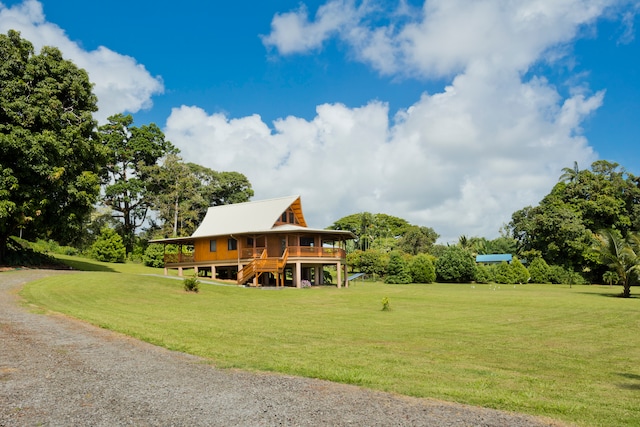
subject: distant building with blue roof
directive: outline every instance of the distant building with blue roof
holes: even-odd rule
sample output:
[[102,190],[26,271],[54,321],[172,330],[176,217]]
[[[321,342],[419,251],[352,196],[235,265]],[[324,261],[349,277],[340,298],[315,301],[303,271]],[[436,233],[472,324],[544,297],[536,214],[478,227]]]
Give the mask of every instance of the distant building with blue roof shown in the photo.
[[493,264],[500,263],[504,262],[511,263],[513,258],[512,254],[485,254],[481,255],[476,255],[476,263],[489,264]]

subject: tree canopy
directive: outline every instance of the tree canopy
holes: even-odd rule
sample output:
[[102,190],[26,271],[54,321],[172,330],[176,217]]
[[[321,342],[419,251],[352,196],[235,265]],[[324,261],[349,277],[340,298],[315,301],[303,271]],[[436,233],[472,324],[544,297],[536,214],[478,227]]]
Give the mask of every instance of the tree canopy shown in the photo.
[[72,243],[86,218],[92,210],[99,194],[99,172],[105,161],[104,153],[95,134],[96,123],[91,114],[97,110],[97,100],[86,72],[64,58],[58,49],[44,46],[37,55],[31,43],[21,38],[18,32],[11,30],[5,35],[0,35],[0,262],[5,252],[8,237],[21,228],[28,237],[48,237],[64,243]]
[[616,163],[601,160],[593,163],[590,170],[580,170],[576,164],[571,168],[564,168],[560,180],[538,206],[533,207],[529,206],[513,213],[509,227],[518,244],[519,252],[533,251],[539,254],[550,264],[560,265],[570,270],[588,273],[594,281],[600,280],[604,268],[598,263],[590,249],[595,233],[602,229],[614,229],[624,238],[629,232],[638,230],[640,226],[640,196],[639,179],[626,171]]

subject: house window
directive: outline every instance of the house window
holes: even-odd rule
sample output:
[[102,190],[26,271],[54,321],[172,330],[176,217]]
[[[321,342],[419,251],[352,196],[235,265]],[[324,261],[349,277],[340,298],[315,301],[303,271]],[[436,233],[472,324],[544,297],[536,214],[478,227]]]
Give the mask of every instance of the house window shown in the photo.
[[314,246],[314,238],[312,237],[300,237],[300,246]]
[[254,239],[252,237],[248,237],[247,240],[247,246],[249,247],[253,247],[254,243]]
[[215,240],[210,240],[210,252],[216,252],[217,248],[217,241]]
[[286,211],[284,212],[283,213],[281,217],[281,221],[283,222],[287,222],[287,213]]
[[294,222],[294,213],[290,211],[289,214],[289,223],[293,224]]
[[228,241],[228,250],[237,250],[237,240],[233,238],[229,238]]

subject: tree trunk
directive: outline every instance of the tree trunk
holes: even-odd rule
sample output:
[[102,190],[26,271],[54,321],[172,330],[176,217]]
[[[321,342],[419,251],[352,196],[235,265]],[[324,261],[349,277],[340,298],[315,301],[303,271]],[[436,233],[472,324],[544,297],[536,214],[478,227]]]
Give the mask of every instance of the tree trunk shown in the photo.
[[630,298],[630,296],[631,284],[629,279],[627,279],[623,284],[623,292],[622,297],[625,298]]

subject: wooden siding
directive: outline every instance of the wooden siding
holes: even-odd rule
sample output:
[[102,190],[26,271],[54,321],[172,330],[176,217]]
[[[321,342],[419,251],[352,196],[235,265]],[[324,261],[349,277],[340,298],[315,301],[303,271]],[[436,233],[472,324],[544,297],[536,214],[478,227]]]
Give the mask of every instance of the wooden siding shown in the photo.
[[[225,236],[212,239],[207,238],[201,239],[197,239],[194,244],[194,260],[197,262],[223,260],[235,260],[238,256],[238,250],[228,250],[228,240],[231,236]],[[216,240],[216,252],[210,252],[210,240]],[[240,248],[242,242],[238,239],[238,248]]]

